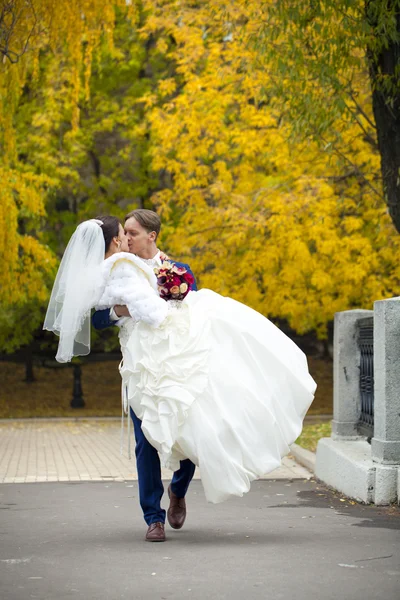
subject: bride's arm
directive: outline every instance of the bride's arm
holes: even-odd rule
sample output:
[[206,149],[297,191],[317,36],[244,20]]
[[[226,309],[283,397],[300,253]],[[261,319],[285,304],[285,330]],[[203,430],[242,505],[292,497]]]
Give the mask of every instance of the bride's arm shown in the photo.
[[143,321],[154,327],[159,326],[164,320],[168,313],[168,304],[159,297],[158,293],[151,284],[144,272],[133,261],[121,258],[115,261],[106,278],[104,293],[98,305],[102,307],[110,307],[118,304],[126,306],[132,318],[137,321]]
[[150,286],[146,281],[138,281],[131,277],[128,285],[127,281],[121,294],[121,304],[125,304],[131,317],[136,321],[143,321],[154,327],[158,327],[164,320],[168,313],[168,305],[166,301],[162,300],[159,296]]

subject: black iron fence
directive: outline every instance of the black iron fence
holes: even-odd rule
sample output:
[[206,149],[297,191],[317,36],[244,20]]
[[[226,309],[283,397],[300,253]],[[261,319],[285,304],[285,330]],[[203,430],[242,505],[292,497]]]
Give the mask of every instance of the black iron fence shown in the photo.
[[373,317],[369,317],[358,320],[358,342],[361,354],[360,365],[360,381],[361,403],[361,411],[358,426],[358,430],[360,434],[366,436],[369,440],[373,437],[374,431],[374,367],[373,344]]

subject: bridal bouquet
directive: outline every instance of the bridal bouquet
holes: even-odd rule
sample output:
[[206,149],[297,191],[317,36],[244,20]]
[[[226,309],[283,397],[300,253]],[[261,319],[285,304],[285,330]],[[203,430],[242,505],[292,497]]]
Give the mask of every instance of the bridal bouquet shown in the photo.
[[194,281],[193,277],[184,267],[180,267],[170,261],[165,261],[161,266],[154,269],[157,281],[160,297],[167,301],[170,300],[183,300],[189,292]]

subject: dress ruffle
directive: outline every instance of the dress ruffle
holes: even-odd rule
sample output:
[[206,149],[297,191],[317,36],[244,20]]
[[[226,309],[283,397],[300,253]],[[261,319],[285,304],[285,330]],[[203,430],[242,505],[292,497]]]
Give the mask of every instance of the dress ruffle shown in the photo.
[[178,470],[180,460],[188,458],[199,467],[206,498],[212,502],[220,502],[233,495],[242,495],[249,490],[251,481],[277,468],[302,430],[302,421],[312,401],[316,386],[309,373],[305,355],[295,344],[266,318],[245,305],[207,290],[189,293],[179,308],[170,305],[168,315],[158,329],[139,321],[121,340],[123,359],[121,373],[129,404],[142,422],[142,429],[149,442],[158,450],[162,464],[173,470]]
[[125,349],[123,362],[120,368],[123,384],[126,389],[128,402],[142,422],[142,429],[145,435],[159,452],[162,465],[173,470],[179,469],[179,461],[185,458],[176,444],[180,429],[184,423],[192,405],[204,391],[208,382],[208,329],[206,325],[200,329],[191,323],[188,305],[180,302],[179,306],[171,306],[169,314],[160,327],[152,329],[143,323],[138,323],[135,328],[135,335],[131,337]]

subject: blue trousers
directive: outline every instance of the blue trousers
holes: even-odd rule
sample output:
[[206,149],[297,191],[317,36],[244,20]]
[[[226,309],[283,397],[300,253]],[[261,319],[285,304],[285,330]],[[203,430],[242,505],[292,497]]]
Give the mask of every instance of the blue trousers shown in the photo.
[[[130,407],[130,413],[133,423],[136,443],[135,450],[137,465],[140,504],[143,511],[145,522],[149,525],[156,522],[165,522],[166,512],[161,507],[161,500],[164,490],[164,488],[161,477],[161,469],[159,456],[157,450],[148,442],[143,433],[141,427],[141,422]],[[171,490],[177,497],[182,498],[186,495],[187,490],[195,471],[195,465],[188,459],[180,461],[180,469],[174,473],[171,483]]]

